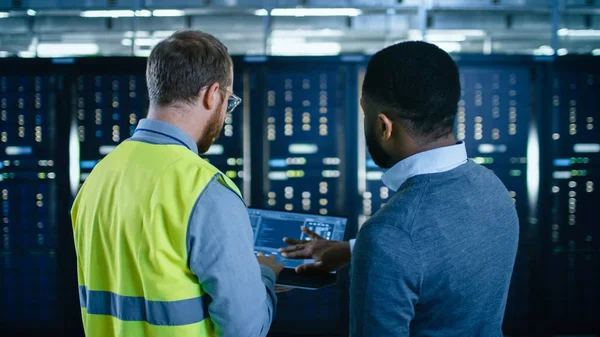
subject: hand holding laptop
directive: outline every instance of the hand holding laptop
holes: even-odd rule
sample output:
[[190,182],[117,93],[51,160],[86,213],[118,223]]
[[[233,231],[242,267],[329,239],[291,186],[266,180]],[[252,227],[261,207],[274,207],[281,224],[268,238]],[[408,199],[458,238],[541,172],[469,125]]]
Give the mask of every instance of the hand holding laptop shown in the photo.
[[284,267],[283,263],[276,263],[276,261],[275,256],[272,255],[268,257],[265,256],[264,253],[258,253],[257,255],[257,259],[259,263],[260,264],[270,267],[274,272],[276,276],[276,280],[278,278],[280,274]]
[[314,259],[313,263],[300,265],[296,269],[296,273],[310,272],[308,271],[328,272],[336,271],[350,263],[350,258],[351,254],[349,242],[343,241],[332,241],[326,240],[314,232],[307,228],[301,227],[302,232],[312,239],[310,240],[299,240],[286,237],[282,240],[291,246],[279,249],[283,257],[291,259]]
[[[262,253],[258,253],[257,255],[257,259],[259,263],[260,264],[265,265],[271,268],[275,272],[276,276],[276,278],[278,278],[281,272],[284,268],[284,267],[283,263],[279,263],[275,264],[276,261],[275,256],[271,255],[272,256],[267,257]],[[280,286],[276,286],[275,288],[275,292],[277,293],[281,293],[293,290],[293,288],[284,287]]]

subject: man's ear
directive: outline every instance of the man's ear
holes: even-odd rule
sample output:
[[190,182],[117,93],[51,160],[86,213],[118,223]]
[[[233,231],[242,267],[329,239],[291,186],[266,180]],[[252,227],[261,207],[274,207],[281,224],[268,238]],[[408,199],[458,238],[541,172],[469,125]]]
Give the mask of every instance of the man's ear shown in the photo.
[[377,123],[379,123],[381,132],[379,136],[380,136],[382,140],[388,140],[392,137],[393,121],[386,115],[383,113],[379,113]]
[[[205,109],[210,111],[210,110],[214,109],[217,104],[218,104],[217,96],[216,96],[219,89],[220,88],[219,83],[213,83],[213,84],[207,87],[204,92],[204,96],[202,96],[202,103]],[[202,95],[202,92],[200,92],[200,95]]]

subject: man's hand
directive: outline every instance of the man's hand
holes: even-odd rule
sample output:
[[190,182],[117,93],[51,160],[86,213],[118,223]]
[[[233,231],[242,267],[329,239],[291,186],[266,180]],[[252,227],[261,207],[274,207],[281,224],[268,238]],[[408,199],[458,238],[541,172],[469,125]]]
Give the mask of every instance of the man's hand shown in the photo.
[[324,239],[320,236],[307,228],[301,227],[302,231],[312,240],[299,240],[288,238],[282,239],[291,246],[283,248],[280,251],[284,257],[292,259],[314,259],[315,263],[302,265],[296,268],[297,273],[313,271],[324,272],[330,272],[341,268],[350,263],[350,257],[351,255],[349,242],[341,241],[329,241]]
[[271,255],[272,256],[267,257],[262,253],[258,253],[257,256],[258,263],[269,267],[275,272],[276,278],[276,280],[279,276],[284,267],[283,263],[281,263],[275,264],[276,260],[275,261],[275,256]]

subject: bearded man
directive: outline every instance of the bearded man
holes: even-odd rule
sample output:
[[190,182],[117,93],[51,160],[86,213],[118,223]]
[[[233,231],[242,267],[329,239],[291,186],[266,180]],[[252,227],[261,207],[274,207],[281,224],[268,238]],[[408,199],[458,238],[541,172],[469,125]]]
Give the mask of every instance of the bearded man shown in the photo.
[[275,282],[283,266],[275,263],[274,257],[254,256],[253,235],[246,207],[235,184],[213,166],[198,155],[208,150],[220,133],[226,113],[232,112],[242,100],[232,93],[233,64],[225,46],[211,35],[197,31],[181,31],[159,43],[148,58],[146,74],[150,103],[147,119],[141,120],[132,137],[121,144],[98,164],[82,186],[72,207],[72,220],[77,257],[80,302],[84,328],[87,336],[111,337],[116,336],[265,336],[270,328],[276,307]]

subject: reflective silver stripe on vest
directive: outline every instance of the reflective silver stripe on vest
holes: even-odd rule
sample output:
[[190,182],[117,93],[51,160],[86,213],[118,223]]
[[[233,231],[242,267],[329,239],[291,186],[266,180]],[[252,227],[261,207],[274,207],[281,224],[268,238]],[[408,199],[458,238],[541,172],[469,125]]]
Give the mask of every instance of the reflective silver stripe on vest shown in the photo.
[[200,322],[209,317],[208,306],[208,296],[204,296],[190,299],[174,301],[151,301],[141,297],[123,296],[111,292],[101,291],[89,291],[86,286],[79,286],[80,304],[82,308],[86,308],[88,314],[109,315],[124,321],[145,321],[152,325],[175,326],[192,324]]

